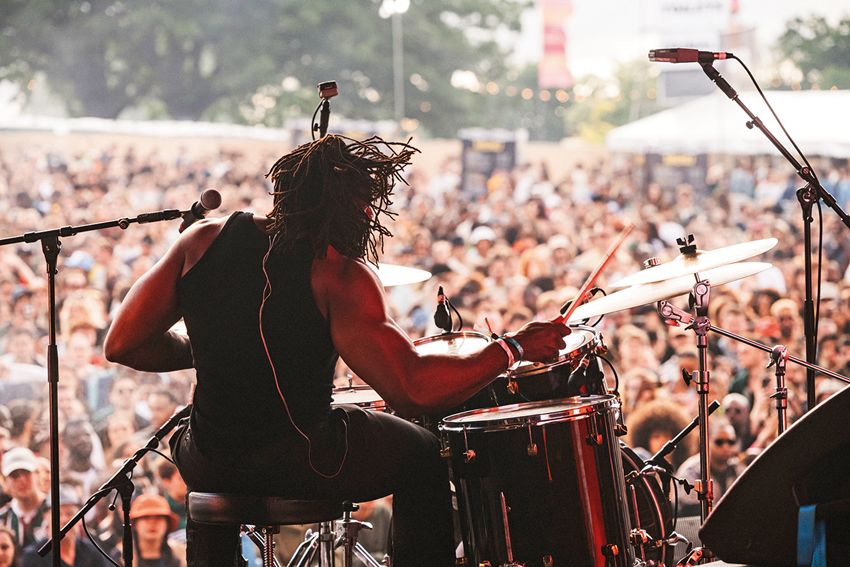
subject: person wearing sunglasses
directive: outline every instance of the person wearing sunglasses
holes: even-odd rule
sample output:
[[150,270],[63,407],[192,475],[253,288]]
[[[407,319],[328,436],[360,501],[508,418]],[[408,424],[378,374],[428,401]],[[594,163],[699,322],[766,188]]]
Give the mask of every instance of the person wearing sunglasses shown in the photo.
[[[726,418],[719,417],[709,419],[709,448],[710,476],[713,482],[713,502],[716,503],[743,471],[744,467],[738,460],[737,439],[735,429]],[[700,505],[696,491],[692,489],[688,495],[681,489],[678,496],[679,516],[694,516],[700,514]],[[686,460],[678,470],[675,476],[686,480],[692,484],[700,478],[700,456],[698,452]]]

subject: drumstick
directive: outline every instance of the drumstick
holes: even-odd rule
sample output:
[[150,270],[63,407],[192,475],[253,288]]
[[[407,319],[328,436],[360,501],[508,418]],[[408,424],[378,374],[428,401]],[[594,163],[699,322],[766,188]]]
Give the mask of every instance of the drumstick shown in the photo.
[[634,227],[633,223],[627,219],[624,228],[606,252],[599,264],[595,268],[581,288],[567,312],[557,317],[553,322],[560,323],[567,322],[574,311],[581,302],[581,300],[593,284],[618,248],[622,243]]

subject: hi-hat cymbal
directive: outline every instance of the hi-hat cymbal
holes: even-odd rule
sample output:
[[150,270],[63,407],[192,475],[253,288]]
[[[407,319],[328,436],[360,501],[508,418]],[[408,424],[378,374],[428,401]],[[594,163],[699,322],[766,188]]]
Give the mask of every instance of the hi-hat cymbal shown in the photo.
[[609,285],[618,288],[667,280],[696,273],[731,264],[750,258],[771,249],[777,244],[778,240],[774,238],[770,238],[729,246],[709,251],[698,250],[693,254],[681,254],[669,262],[652,267],[630,275]]
[[405,285],[417,283],[424,281],[430,278],[432,274],[427,271],[415,268],[389,264],[379,264],[377,267],[370,263],[366,264],[375,271],[384,287],[388,287],[400,285]]
[[[693,275],[686,275],[662,281],[636,285],[579,306],[574,310],[569,322],[576,322],[593,317],[652,303],[688,293],[692,290],[696,281]],[[707,270],[701,270],[699,274],[702,279],[707,279],[712,286],[717,286],[753,275],[769,268],[772,264],[759,262],[744,262]]]

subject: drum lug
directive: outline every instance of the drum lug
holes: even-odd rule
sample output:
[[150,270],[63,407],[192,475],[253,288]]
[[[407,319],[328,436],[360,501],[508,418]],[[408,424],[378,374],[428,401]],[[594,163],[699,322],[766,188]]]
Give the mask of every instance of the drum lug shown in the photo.
[[533,442],[532,431],[532,425],[529,420],[528,424],[529,442],[527,448],[527,452],[528,456],[532,457],[537,456],[538,452],[537,445]]
[[603,441],[603,437],[598,431],[596,421],[590,418],[588,428],[589,432],[586,438],[586,443],[590,446],[598,446],[602,445]]
[[553,567],[554,563],[553,559],[551,555],[548,555],[543,557],[543,563],[544,567]]
[[619,547],[615,544],[609,544],[602,546],[601,550],[604,557],[616,557],[619,553]]
[[474,450],[469,449],[466,426],[464,426],[463,429],[464,438],[465,450],[463,454],[464,456],[464,461],[467,463],[471,463],[475,461],[476,455]]
[[506,388],[507,392],[511,395],[516,395],[519,389],[516,381],[509,373],[507,380]]
[[440,449],[440,454],[441,458],[447,459],[451,457],[451,452],[450,448],[446,447]]

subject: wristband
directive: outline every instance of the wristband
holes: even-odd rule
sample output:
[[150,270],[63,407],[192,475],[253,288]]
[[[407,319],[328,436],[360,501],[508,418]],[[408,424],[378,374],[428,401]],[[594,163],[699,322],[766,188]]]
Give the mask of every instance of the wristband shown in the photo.
[[504,350],[508,357],[508,368],[511,368],[515,364],[515,360],[512,352],[509,347],[501,337],[494,342],[497,344]]
[[519,355],[519,361],[522,361],[524,358],[524,351],[516,339],[510,336],[505,335],[505,336],[501,337],[515,347]]

